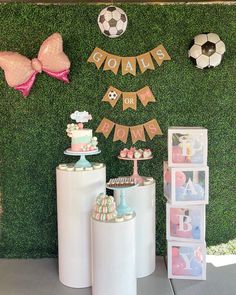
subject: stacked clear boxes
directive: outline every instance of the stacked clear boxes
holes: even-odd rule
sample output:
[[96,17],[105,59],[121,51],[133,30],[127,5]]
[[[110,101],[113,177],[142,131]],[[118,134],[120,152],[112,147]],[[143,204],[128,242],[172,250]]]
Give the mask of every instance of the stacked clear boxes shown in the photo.
[[207,165],[207,129],[198,127],[172,127],[168,129],[168,162],[164,162],[164,194],[168,201],[166,205],[166,229],[168,244],[168,277],[178,279],[187,279],[206,280],[206,255],[205,232],[205,207],[208,203],[209,191],[209,169]]

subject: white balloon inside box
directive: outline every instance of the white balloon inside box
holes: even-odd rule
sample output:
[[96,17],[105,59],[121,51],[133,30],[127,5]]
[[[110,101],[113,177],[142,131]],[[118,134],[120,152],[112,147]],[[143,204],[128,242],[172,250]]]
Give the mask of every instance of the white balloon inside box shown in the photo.
[[101,163],[91,163],[91,167],[77,167],[73,164],[60,164],[56,170],[57,192],[57,207],[58,229],[58,233],[59,279],[64,285],[75,288],[83,288],[92,286],[91,269],[91,228],[90,219],[91,209],[97,196],[101,193],[105,193],[106,179],[106,166]]
[[[155,181],[152,177],[143,177],[143,183],[136,187],[130,189],[126,191],[126,201],[129,207],[131,207],[136,213],[136,274],[137,278],[141,278],[147,276],[151,274],[155,271],[155,259],[156,255],[155,238],[155,209],[156,198]],[[119,204],[119,199],[120,193],[115,190],[114,195],[117,204]]]

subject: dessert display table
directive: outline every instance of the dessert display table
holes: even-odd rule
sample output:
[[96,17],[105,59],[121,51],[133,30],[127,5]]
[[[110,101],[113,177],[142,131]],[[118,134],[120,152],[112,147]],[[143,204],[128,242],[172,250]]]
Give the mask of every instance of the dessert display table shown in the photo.
[[136,266],[135,268],[135,222],[136,218],[134,213],[132,218],[126,221],[120,222],[111,221],[109,222],[103,222],[91,218],[92,255],[92,276],[93,280],[92,285],[92,295],[136,295],[137,293]]
[[116,208],[117,210],[118,216],[122,216],[127,214],[131,214],[133,213],[133,209],[132,209],[127,205],[125,196],[125,192],[133,188],[138,186],[138,182],[137,184],[131,186],[123,187],[111,187],[107,185],[106,187],[109,189],[114,191],[115,192],[120,192],[119,197],[120,195],[119,202]]
[[152,156],[147,158],[141,158],[135,159],[137,158],[130,158],[126,157],[124,158],[119,156],[117,157],[121,160],[126,160],[133,161],[134,164],[133,169],[133,173],[130,177],[134,179],[135,181],[139,183],[143,183],[143,177],[140,176],[138,172],[138,161],[140,161],[149,160],[153,158]]
[[[128,204],[133,208],[137,215],[136,218],[136,273],[138,278],[144,277],[152,274],[155,270],[155,205],[155,180],[152,178],[144,177],[143,185],[139,185],[138,187],[132,188],[126,191],[126,199]],[[115,191],[114,196],[118,204],[120,200],[120,196],[119,191]]]
[[90,220],[90,212],[97,196],[101,193],[105,193],[106,188],[106,168],[104,164],[98,163],[91,163],[91,167],[81,168],[83,167],[77,167],[73,164],[63,164],[58,166],[56,170],[57,190],[57,208],[58,228],[59,272],[59,278],[62,283],[67,286],[77,288],[83,288],[91,286],[91,251]]
[[77,152],[70,150],[72,149],[68,149],[64,151],[65,156],[66,155],[75,156],[80,156],[80,159],[75,163],[75,167],[80,167],[84,168],[87,167],[91,167],[92,165],[86,158],[86,156],[92,155],[96,155],[101,153],[101,150],[97,150],[88,152]]

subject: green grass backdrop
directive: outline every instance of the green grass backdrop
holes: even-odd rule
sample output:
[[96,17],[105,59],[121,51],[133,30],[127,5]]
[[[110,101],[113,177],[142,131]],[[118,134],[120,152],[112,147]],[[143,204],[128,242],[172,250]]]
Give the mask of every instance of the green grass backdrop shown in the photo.
[[[99,11],[105,6],[85,5],[42,6],[22,4],[0,5],[0,50],[16,51],[30,58],[36,57],[41,43],[51,34],[57,31],[62,34],[64,42],[64,50],[72,62],[70,77],[71,83],[66,85],[44,74],[39,75],[28,98],[24,100],[19,93],[8,87],[4,79],[3,71],[0,71],[0,108],[1,136],[0,146],[1,158],[1,187],[3,207],[2,230],[0,245],[0,257],[49,257],[57,255],[56,198],[55,168],[60,163],[70,162],[75,159],[64,156],[63,152],[71,143],[65,132],[70,113],[77,109],[89,111],[93,116],[93,121],[87,125],[95,129],[104,116],[120,124],[129,125],[140,124],[154,118],[158,120],[164,135],[146,143],[137,143],[138,148],[148,146],[154,151],[154,159],[140,164],[140,174],[154,177],[157,182],[157,207],[156,212],[157,228],[156,233],[157,253],[162,254],[166,252],[165,229],[165,200],[162,187],[162,161],[167,159],[167,131],[169,126],[203,126],[209,129],[210,202],[207,208],[207,245],[213,246],[235,239],[236,218],[235,179],[236,53],[236,6],[220,5],[170,5],[166,6],[152,5],[121,5],[127,14],[129,22],[126,33],[117,39],[109,39],[101,34],[96,22]],[[123,56],[134,56],[149,51],[162,42],[173,59],[152,71],[148,71],[135,77],[97,70],[94,65],[86,62],[93,49],[97,46],[111,53]],[[227,50],[222,64],[216,68],[202,71],[194,67],[187,56],[187,51],[193,37],[202,32],[214,32],[220,35],[226,46]],[[137,112],[130,110],[121,113],[122,104],[121,100],[113,110],[109,104],[100,102],[110,84],[123,91],[135,91],[148,84],[157,99],[157,103],[151,103],[145,109],[139,101]],[[107,140],[99,134],[100,147],[103,152],[94,159],[107,163],[107,178],[131,174],[132,164],[119,161],[116,156],[124,144],[112,142],[112,134]],[[130,138],[127,146],[131,145]]]

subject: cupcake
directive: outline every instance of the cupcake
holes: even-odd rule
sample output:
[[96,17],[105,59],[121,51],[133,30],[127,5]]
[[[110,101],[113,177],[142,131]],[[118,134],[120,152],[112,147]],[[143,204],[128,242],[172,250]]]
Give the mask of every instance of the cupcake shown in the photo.
[[125,158],[127,157],[128,148],[127,150],[126,148],[120,151],[120,157]]
[[152,153],[150,149],[145,149],[143,153],[143,157],[146,158],[147,158],[151,157]]
[[142,157],[142,153],[138,150],[137,149],[134,153],[134,158],[136,159],[140,159]]
[[127,157],[130,159],[133,159],[134,153],[133,151],[129,150],[127,153]]

